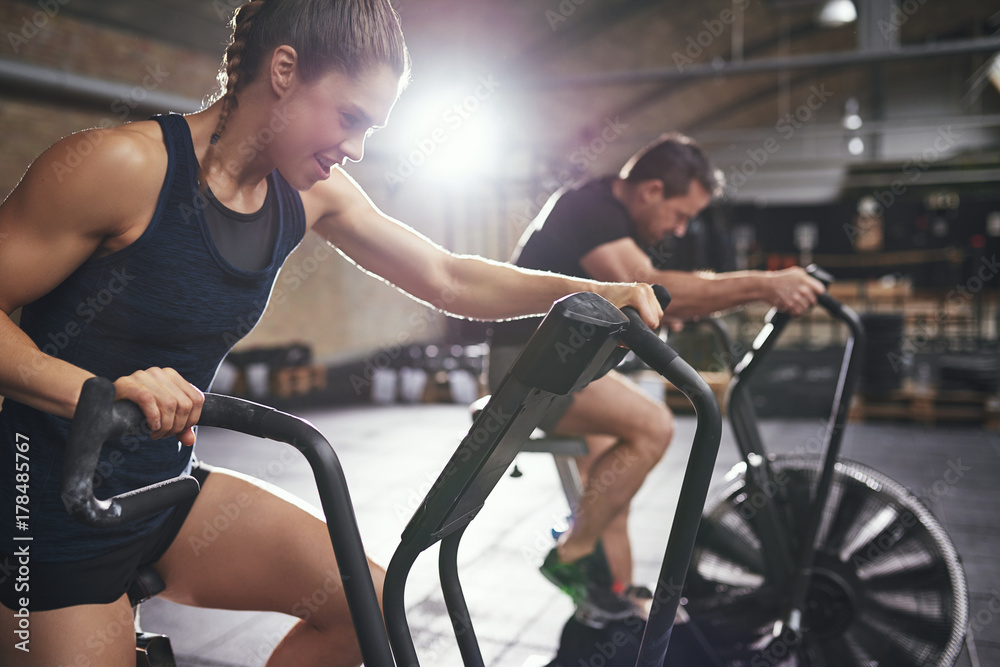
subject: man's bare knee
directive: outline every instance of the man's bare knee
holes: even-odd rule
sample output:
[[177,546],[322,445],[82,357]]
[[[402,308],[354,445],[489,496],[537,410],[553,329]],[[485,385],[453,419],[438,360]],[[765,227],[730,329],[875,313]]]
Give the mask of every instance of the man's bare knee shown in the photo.
[[661,460],[673,437],[675,426],[672,413],[662,405],[657,409],[651,409],[643,412],[642,416],[637,416],[635,424],[636,428],[635,432],[630,438],[636,445],[636,452],[642,459],[644,464],[650,468]]

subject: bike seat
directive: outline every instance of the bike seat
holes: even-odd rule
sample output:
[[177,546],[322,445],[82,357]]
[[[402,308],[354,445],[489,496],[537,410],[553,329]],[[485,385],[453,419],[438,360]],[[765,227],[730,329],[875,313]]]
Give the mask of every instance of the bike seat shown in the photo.
[[131,605],[134,607],[164,591],[166,586],[162,579],[155,569],[151,565],[139,567],[136,573],[136,577],[129,586],[127,590],[127,594]]

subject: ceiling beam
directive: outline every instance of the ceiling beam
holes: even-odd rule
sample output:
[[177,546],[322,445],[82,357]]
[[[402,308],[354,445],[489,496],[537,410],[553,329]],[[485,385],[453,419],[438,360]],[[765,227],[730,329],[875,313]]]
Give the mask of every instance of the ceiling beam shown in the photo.
[[74,74],[61,70],[53,69],[0,58],[0,87],[5,91],[15,91],[35,97],[47,98],[62,101],[68,100],[107,111],[123,120],[127,119],[133,110],[144,112],[161,112],[165,111],[192,112],[201,108],[201,101],[155,90],[151,88],[158,74],[152,67],[148,74],[149,86],[113,82]]
[[554,59],[572,49],[600,34],[624,22],[654,6],[663,4],[657,0],[623,0],[619,2],[606,2],[579,19],[565,24],[556,24],[552,26],[553,34],[529,47],[518,56],[512,68],[515,72],[527,67],[537,69],[540,63]]
[[818,54],[805,54],[783,57],[773,57],[717,64],[700,64],[683,67],[646,69],[552,78],[539,78],[525,79],[511,84],[523,88],[533,89],[576,88],[612,85],[647,84],[668,81],[679,81],[789,71],[799,69],[812,69],[817,70],[934,57],[943,57],[1000,51],[1000,38],[991,37],[927,43],[901,47],[897,50],[872,52],[860,51],[847,51]]
[[[685,81],[672,81],[656,89],[643,94],[633,99],[614,111],[611,115],[627,116],[636,113],[668,96],[679,93],[688,87],[697,84],[699,80],[689,80]],[[744,48],[743,56],[753,56],[767,52],[778,46],[786,39],[790,42],[810,37],[821,29],[815,22],[810,19],[790,28],[785,35],[778,35],[763,39]],[[762,95],[755,91],[743,98],[737,103],[741,108],[743,104],[760,100]],[[704,126],[706,118],[702,118],[693,126]],[[773,89],[768,87],[764,94],[775,93]],[[716,117],[719,112],[712,112],[711,117]]]

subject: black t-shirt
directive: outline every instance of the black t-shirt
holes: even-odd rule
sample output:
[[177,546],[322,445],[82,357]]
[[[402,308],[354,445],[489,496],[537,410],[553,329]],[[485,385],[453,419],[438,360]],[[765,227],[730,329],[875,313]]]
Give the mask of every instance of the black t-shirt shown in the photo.
[[[585,183],[581,187],[556,194],[522,236],[511,262],[521,267],[548,271],[581,278],[590,278],[580,263],[581,259],[595,248],[622,238],[634,237],[634,224],[623,204],[613,196],[611,186],[614,177],[609,176]],[[540,323],[540,318],[530,318],[494,324],[493,345],[523,345]]]

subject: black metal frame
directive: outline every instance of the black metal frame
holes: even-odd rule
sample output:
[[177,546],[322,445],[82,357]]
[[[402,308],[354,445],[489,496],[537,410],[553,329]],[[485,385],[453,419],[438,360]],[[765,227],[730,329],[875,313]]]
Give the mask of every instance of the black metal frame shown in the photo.
[[[767,546],[766,572],[772,581],[791,581],[784,621],[785,628],[798,633],[811,574],[815,552],[814,544],[831,487],[852,397],[860,379],[866,338],[861,319],[855,311],[825,293],[819,296],[818,303],[835,319],[845,324],[851,332],[846,343],[836,390],[825,436],[822,472],[812,499],[798,553],[794,553],[782,520],[778,517],[776,503],[766,494],[767,501],[756,514],[753,520],[762,540]],[[729,414],[736,441],[746,466],[747,483],[759,489],[767,488],[772,477],[769,460],[758,427],[757,419],[748,386],[767,354],[774,346],[791,317],[774,309],[767,314],[764,326],[754,341],[752,347],[735,367],[728,395]]]
[[674,353],[631,312],[629,322],[607,302],[591,294],[578,294],[557,302],[506,376],[404,531],[402,541],[387,569],[384,596],[386,622],[394,652],[399,663],[414,667],[419,663],[406,620],[403,595],[408,572],[419,554],[441,539],[439,566],[443,593],[465,666],[482,666],[483,662],[458,575],[457,552],[463,532],[543,416],[553,397],[583,386],[608,367],[607,360],[620,355],[619,343],[624,343],[655,370],[676,384],[694,402],[699,415],[695,444],[682,487],[678,507],[639,654],[638,665],[663,665],[682,588],[721,437],[721,418],[715,397],[700,375]]
[[[314,427],[295,416],[235,398],[207,394],[200,423],[285,442],[302,451],[313,469],[345,588],[345,593],[365,663],[370,667],[415,666],[419,664],[407,623],[403,599],[407,574],[421,552],[441,540],[439,568],[444,596],[466,666],[482,666],[483,662],[458,575],[457,554],[462,535],[533,430],[537,427],[554,397],[582,388],[623,355],[623,343],[690,398],[699,416],[693,447],[636,665],[662,666],[721,439],[721,415],[714,395],[701,376],[645,326],[634,311],[621,312],[596,294],[582,293],[566,297],[553,306],[413,516],[388,567],[383,591],[384,625],[344,475],[334,449]],[[67,446],[63,487],[67,510],[88,525],[114,525],[160,510],[198,491],[195,479],[179,478],[103,501],[95,500],[90,482],[103,443],[143,424],[142,412],[133,404],[114,401],[114,387],[109,381],[96,378],[85,383]]]
[[[304,454],[313,470],[357,636],[366,664],[376,667],[390,667],[394,664],[386,641],[382,617],[344,474],[336,453],[321,433],[305,420],[269,407],[227,396],[206,394],[200,423],[290,444]],[[95,527],[116,525],[160,511],[199,492],[198,483],[191,477],[181,477],[101,501],[94,498],[91,481],[104,441],[138,431],[146,423],[143,414],[134,403],[115,401],[115,386],[105,378],[92,378],[84,383],[68,439],[63,468],[62,488],[64,504],[75,519]]]

